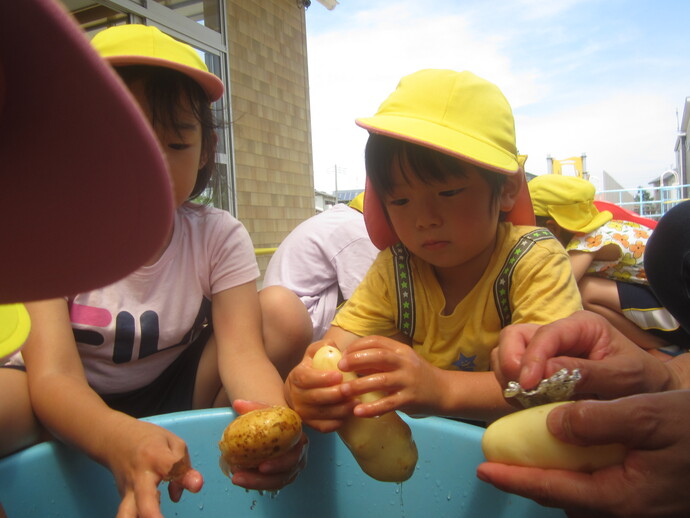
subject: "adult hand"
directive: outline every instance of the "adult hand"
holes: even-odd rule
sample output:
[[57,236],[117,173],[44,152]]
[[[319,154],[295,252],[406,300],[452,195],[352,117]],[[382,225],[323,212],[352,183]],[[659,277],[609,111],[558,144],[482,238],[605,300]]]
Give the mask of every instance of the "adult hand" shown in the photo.
[[520,324],[506,327],[501,333],[498,346],[492,353],[492,367],[501,385],[505,387],[510,380],[517,380],[526,389],[534,388],[541,379],[547,378],[562,368],[580,369],[582,376],[576,387],[577,394],[595,395],[600,398],[609,399],[644,392],[654,392],[679,387],[672,371],[666,364],[643,350],[624,336],[602,317],[588,311],[580,311],[570,316],[547,325]]
[[172,501],[178,502],[184,489],[194,493],[198,492],[203,486],[203,478],[200,473],[192,468],[186,445],[179,437],[159,426],[132,418],[124,420],[113,434],[114,440],[106,459],[106,463],[114,475],[122,499],[116,518],[161,518],[159,484],[163,481],[169,481],[168,492]]
[[[233,484],[249,489],[274,491],[280,489],[293,482],[301,471],[306,466],[308,446],[308,438],[303,432],[299,441],[293,448],[283,455],[263,462],[255,469],[240,469],[230,465]],[[265,404],[243,400],[234,400],[233,409],[241,415],[253,410],[266,407]]]
[[383,396],[372,402],[356,404],[353,413],[359,417],[371,417],[381,415],[394,410],[399,410],[411,415],[426,415],[435,414],[436,405],[441,399],[438,389],[441,385],[437,378],[440,370],[421,357],[412,347],[391,338],[376,336],[368,336],[352,342],[345,351],[343,357],[339,363],[339,368],[344,371],[352,371],[362,375],[357,379],[343,383],[339,389],[349,398],[355,398],[369,392],[379,391]]
[[543,505],[564,508],[571,518],[614,517],[690,517],[690,500],[687,496],[687,474],[690,468],[690,389],[652,394],[643,394],[605,402],[581,401],[555,408],[548,416],[547,423],[550,431],[561,440],[582,445],[621,443],[629,448],[623,464],[602,469],[590,474],[558,470],[549,470],[511,466],[495,463],[481,463],[476,471],[478,477],[502,490],[530,498]]
[[306,424],[319,431],[326,433],[337,430],[342,424],[344,419],[350,414],[355,403],[343,395],[340,389],[342,374],[336,371],[322,371],[313,367],[313,356],[320,347],[324,345],[326,341],[318,341],[308,346],[302,361],[289,373],[285,383],[285,398],[291,408],[295,410]]

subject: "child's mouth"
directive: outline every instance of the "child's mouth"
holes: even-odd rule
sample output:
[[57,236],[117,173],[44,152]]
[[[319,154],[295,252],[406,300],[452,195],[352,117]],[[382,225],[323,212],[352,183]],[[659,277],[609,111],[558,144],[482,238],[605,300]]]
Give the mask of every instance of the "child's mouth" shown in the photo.
[[427,240],[422,245],[423,248],[429,250],[438,250],[447,246],[448,245],[448,241]]

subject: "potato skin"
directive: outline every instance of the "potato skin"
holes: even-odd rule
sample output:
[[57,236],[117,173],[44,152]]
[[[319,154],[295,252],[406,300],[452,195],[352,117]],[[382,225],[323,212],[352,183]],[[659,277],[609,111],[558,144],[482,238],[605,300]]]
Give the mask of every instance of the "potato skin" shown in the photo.
[[622,444],[583,446],[563,442],[552,435],[547,428],[546,419],[551,410],[555,407],[572,402],[558,402],[529,408],[504,416],[487,427],[482,439],[482,448],[487,461],[512,465],[550,469],[560,469],[584,472],[590,472],[623,462],[626,450]]
[[298,414],[290,408],[282,406],[274,406],[251,411],[234,419],[226,428],[219,443],[222,459],[230,466],[242,468],[255,468],[263,461],[284,454],[298,442],[302,434],[302,423]]

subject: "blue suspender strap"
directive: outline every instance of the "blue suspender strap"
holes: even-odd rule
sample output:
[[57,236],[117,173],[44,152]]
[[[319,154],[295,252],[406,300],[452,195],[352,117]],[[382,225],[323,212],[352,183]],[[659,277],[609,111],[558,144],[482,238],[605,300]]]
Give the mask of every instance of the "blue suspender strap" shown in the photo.
[[400,242],[390,248],[393,256],[396,280],[396,285],[398,312],[398,319],[397,326],[406,336],[413,337],[415,328],[415,310],[414,293],[410,263],[409,252]]
[[512,280],[512,275],[518,263],[538,241],[555,238],[548,230],[542,229],[538,229],[530,232],[522,236],[507,256],[506,260],[501,270],[494,283],[493,290],[495,303],[501,322],[502,328],[508,325],[512,322],[512,311],[509,297]]

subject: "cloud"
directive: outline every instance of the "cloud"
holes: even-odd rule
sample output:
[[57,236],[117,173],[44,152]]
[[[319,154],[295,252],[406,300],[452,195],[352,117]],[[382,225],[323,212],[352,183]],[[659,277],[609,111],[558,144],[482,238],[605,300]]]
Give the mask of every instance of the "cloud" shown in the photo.
[[563,0],[544,3],[536,0],[515,0],[488,4],[479,0],[436,0],[432,5],[417,0],[379,1],[343,0],[335,10],[317,19],[322,23],[308,25],[308,43],[315,182],[317,189],[333,191],[337,165],[339,189],[356,188],[364,185],[363,151],[367,133],[353,124],[356,117],[372,115],[395,87],[401,77],[422,68],[446,68],[471,71],[497,84],[509,100],[515,112],[519,151],[530,154],[528,165],[537,172],[546,172],[546,155],[563,158],[587,153],[589,171],[597,177],[604,169],[626,186],[644,185],[673,163],[676,126],[676,108],[682,108],[685,96],[690,94],[690,71],[687,66],[690,43],[671,25],[689,9],[684,2],[650,8],[643,2],[612,0]]

